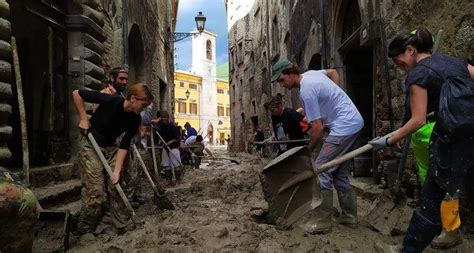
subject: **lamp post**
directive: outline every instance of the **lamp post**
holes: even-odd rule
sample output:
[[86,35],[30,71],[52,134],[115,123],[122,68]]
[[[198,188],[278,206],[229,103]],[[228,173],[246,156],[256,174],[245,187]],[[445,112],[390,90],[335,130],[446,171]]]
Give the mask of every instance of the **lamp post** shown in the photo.
[[205,25],[206,17],[202,14],[201,10],[195,18],[196,26],[198,32],[187,33],[179,32],[172,33],[172,40],[173,42],[177,42],[189,37],[193,35],[201,34],[204,30],[205,29]]
[[185,93],[186,99],[187,100],[188,100],[190,96],[190,91],[188,90],[187,89]]

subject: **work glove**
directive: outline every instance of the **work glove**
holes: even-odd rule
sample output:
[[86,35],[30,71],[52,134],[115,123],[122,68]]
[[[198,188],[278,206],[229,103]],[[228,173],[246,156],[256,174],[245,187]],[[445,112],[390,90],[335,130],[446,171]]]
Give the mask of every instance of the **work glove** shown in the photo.
[[86,137],[89,132],[90,128],[90,124],[88,119],[81,119],[78,128],[79,126],[80,132],[80,133]]
[[389,140],[390,136],[384,136],[382,137],[377,137],[368,142],[369,144],[373,146],[374,151],[376,151],[380,150],[389,146],[388,142],[388,138]]

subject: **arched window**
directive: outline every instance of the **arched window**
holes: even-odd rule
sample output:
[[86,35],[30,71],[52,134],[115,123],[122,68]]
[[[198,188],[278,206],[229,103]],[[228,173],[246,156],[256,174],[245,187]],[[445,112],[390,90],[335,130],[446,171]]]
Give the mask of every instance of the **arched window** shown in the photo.
[[206,52],[207,58],[208,60],[212,60],[212,44],[210,40],[207,40],[206,45]]

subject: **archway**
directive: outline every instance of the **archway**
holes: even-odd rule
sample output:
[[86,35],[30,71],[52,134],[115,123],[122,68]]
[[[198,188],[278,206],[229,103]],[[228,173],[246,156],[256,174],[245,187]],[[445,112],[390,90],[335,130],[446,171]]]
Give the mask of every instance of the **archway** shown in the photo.
[[136,24],[134,24],[131,29],[128,38],[129,44],[128,48],[129,56],[129,63],[128,61],[129,69],[129,82],[128,80],[129,85],[145,81],[144,47],[141,32],[139,26]]

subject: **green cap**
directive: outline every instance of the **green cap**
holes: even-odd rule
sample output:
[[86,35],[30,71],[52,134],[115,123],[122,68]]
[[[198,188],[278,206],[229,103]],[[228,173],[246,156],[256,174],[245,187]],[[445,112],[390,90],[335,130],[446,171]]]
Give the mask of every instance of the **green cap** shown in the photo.
[[281,59],[283,60],[280,60],[272,66],[272,75],[271,82],[274,82],[278,80],[283,70],[285,70],[289,68],[293,65],[291,62],[286,59]]

